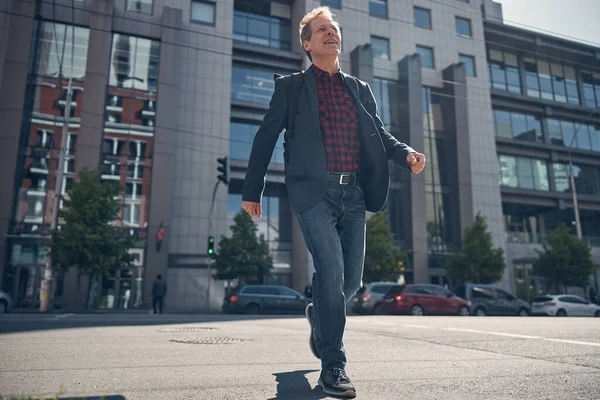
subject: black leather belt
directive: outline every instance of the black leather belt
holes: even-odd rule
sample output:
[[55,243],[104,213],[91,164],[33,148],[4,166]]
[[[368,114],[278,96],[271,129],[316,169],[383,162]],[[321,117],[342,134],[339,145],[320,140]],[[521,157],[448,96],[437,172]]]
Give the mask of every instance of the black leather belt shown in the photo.
[[358,173],[346,173],[328,172],[328,179],[327,177],[328,182],[333,182],[338,183],[342,185],[348,185],[355,186],[358,182]]

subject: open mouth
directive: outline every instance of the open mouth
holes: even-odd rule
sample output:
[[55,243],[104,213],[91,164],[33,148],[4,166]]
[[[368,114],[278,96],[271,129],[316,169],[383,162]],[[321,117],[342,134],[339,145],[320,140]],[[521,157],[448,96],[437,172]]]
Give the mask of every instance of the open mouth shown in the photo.
[[331,44],[333,44],[337,45],[337,42],[334,40],[329,40],[325,42],[326,45]]

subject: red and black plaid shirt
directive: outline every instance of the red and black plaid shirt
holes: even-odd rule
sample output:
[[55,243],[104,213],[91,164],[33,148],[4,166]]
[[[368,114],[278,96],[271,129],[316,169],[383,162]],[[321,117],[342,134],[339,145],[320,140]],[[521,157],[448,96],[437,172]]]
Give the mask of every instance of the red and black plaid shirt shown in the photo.
[[318,100],[321,131],[326,153],[328,172],[358,172],[360,157],[358,111],[351,94],[339,71],[332,76],[328,73],[313,65],[312,67],[315,75]]

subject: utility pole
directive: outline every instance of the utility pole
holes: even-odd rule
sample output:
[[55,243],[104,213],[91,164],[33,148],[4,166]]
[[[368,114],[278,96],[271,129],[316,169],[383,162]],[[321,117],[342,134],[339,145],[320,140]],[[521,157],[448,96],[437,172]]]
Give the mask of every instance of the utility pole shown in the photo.
[[[51,202],[51,214],[50,233],[56,228],[58,220],[58,206],[60,201],[60,197],[62,193],[65,161],[68,141],[68,132],[70,116],[72,89],[72,73],[68,82],[65,106],[64,110],[63,127],[61,137],[61,142],[58,157],[58,165],[56,173],[55,186]],[[49,305],[51,292],[53,285],[52,255],[50,250],[47,255],[45,267],[44,278],[41,283],[40,298],[40,312],[47,312]]]

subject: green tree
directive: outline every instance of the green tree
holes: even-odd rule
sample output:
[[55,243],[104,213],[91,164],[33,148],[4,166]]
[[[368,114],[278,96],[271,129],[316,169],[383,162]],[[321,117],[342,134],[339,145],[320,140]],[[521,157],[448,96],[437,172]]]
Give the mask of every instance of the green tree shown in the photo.
[[559,285],[570,286],[586,287],[590,275],[593,271],[594,267],[591,255],[591,248],[587,242],[570,233],[570,229],[563,225],[549,233],[544,244],[542,251],[536,250],[538,254],[538,258],[534,265],[535,272],[540,275],[546,278],[549,283],[559,292]]
[[216,257],[215,268],[216,270],[215,279],[222,280],[230,280],[239,279],[240,283],[253,284],[259,284],[264,282],[264,278],[268,275],[273,267],[273,260],[270,255],[268,245],[262,236],[258,239],[257,234],[257,226],[250,216],[246,212],[242,210],[234,217],[234,223],[231,227],[232,231],[231,237],[222,236]]
[[366,223],[366,249],[363,278],[364,282],[389,281],[395,282],[405,270],[408,260],[407,254],[399,249],[394,247],[394,237],[392,232],[388,223],[388,216],[386,212],[381,212],[370,217]]
[[500,280],[506,267],[504,260],[504,251],[500,248],[492,248],[492,242],[491,235],[487,230],[487,226],[486,219],[478,213],[472,226],[465,228],[463,236],[462,249],[460,253],[454,252],[446,263],[445,267],[449,277],[461,282],[493,283]]
[[63,207],[58,211],[59,223],[56,229],[52,232],[49,244],[54,270],[60,273],[65,273],[71,268],[77,268],[78,274],[77,292],[79,293],[81,275],[104,275],[114,268],[129,267],[134,260],[136,256],[129,253],[129,249],[135,246],[135,238],[130,236],[121,228],[115,226],[113,221],[117,220],[121,205],[118,198],[122,191],[119,185],[111,182],[102,181],[100,170],[82,169],[68,194],[62,197]]

